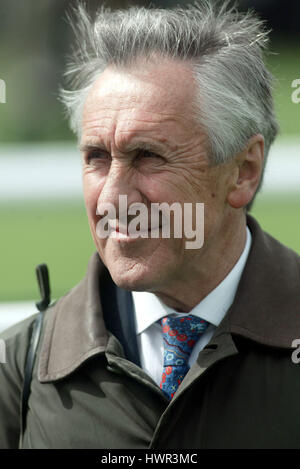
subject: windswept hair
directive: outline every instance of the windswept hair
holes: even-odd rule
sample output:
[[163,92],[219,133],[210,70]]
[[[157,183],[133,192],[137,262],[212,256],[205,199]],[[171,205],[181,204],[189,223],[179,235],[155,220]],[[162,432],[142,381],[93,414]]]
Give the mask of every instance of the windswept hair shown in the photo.
[[265,162],[272,143],[278,131],[278,126],[274,113],[272,94],[272,77],[266,68],[263,56],[268,44],[268,34],[264,22],[258,18],[252,10],[242,14],[230,1],[221,2],[202,0],[185,8],[164,9],[136,7],[115,11],[102,7],[91,17],[83,3],[79,3],[69,17],[75,34],[76,43],[69,61],[66,72],[67,89],[61,89],[60,96],[66,108],[70,121],[70,127],[75,133],[80,134],[82,108],[88,92],[96,78],[110,65],[121,67],[132,67],[138,59],[149,59],[155,55],[189,62],[193,68],[198,88],[198,94],[195,98],[196,116],[200,125],[207,133],[210,145],[212,164],[224,163],[243,149],[251,136],[260,133],[265,137]]

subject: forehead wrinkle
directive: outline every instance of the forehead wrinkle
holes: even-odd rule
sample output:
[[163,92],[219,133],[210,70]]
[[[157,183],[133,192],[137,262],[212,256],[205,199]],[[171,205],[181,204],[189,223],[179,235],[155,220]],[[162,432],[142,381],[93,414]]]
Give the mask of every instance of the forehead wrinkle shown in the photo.
[[105,115],[105,109],[101,106],[98,112],[94,110],[85,113],[83,124],[83,134],[92,136],[93,135],[97,136],[102,133],[107,138],[112,138],[116,142],[120,139],[120,146],[124,139],[124,135],[130,135],[129,140],[137,135],[147,134],[154,131],[156,136],[159,128],[162,124],[166,123],[170,124],[177,121],[178,119],[169,113],[156,113],[151,110],[142,109],[130,109],[131,112],[124,115],[120,109],[116,110],[116,112],[110,108],[106,108],[111,111],[111,115]]
[[175,151],[178,147],[170,144],[165,138],[150,139],[142,136],[138,136],[133,142],[132,139],[127,142],[123,142],[124,147],[116,147],[116,145],[107,145],[103,137],[100,133],[96,136],[92,134],[86,134],[78,146],[80,151],[87,151],[91,149],[98,148],[102,150],[107,150],[109,146],[113,154],[114,151],[113,148],[120,153],[128,153],[133,152],[139,150],[144,150],[151,151],[157,153],[166,152],[166,150],[171,150]]
[[[138,109],[137,112],[133,112],[131,116],[125,115],[117,115],[115,121],[116,124],[114,136],[114,143],[117,149],[120,151],[138,147],[140,141],[148,145],[159,147],[159,149],[165,150],[167,148],[174,151],[177,147],[176,136],[177,131],[174,131],[174,124],[182,128],[182,124],[180,120],[180,116],[167,113],[162,113],[158,112],[154,113],[151,111]],[[152,116],[148,120],[145,115],[147,113]]]
[[[182,130],[182,123],[180,120],[180,116],[176,116],[166,113],[162,117],[159,113],[155,113],[161,117],[153,120],[153,112],[147,111],[151,114],[152,120],[148,120],[137,116],[133,119],[119,114],[112,116],[99,116],[96,114],[89,119],[86,115],[83,136],[83,140],[88,140],[105,147],[111,154],[116,153],[125,153],[139,149],[144,149],[156,152],[167,151],[175,152],[181,147],[189,142],[179,142],[177,137],[180,135],[180,129],[175,133],[173,127],[169,132],[167,126],[173,126],[177,124]],[[161,133],[161,129],[164,129],[164,133]],[[191,120],[190,124],[194,124]]]
[[174,150],[177,146],[169,140],[166,136],[162,135],[153,129],[149,128],[150,129],[132,129],[128,130],[116,129],[116,132],[114,136],[114,145],[116,150],[124,153],[129,152],[140,149],[148,150],[158,152],[164,152],[167,150],[175,151]]
[[[155,146],[155,141],[160,141],[158,145],[169,151],[173,151],[184,143],[180,137],[185,129],[189,133],[192,122],[190,109],[191,87],[178,95],[178,88],[173,84],[174,78],[182,84],[182,78],[178,78],[176,73],[180,72],[176,64],[171,62],[171,69],[166,68],[170,63],[160,64],[160,69],[164,72],[162,78],[158,78],[156,68],[151,67],[145,71],[144,68],[132,71],[107,70],[95,84],[92,92],[87,100],[85,128],[85,134],[93,134],[103,141],[111,153],[127,152],[139,147],[139,143]],[[169,79],[170,73],[172,77],[171,84]],[[113,86],[115,82],[120,88]],[[185,75],[190,72],[185,69]],[[162,89],[164,93],[157,93]],[[162,86],[165,82],[166,87]]]
[[[89,113],[97,112],[105,114],[107,112],[111,113],[111,117],[114,117],[115,113],[120,114],[128,112],[138,116],[141,113],[147,122],[146,115],[151,115],[152,120],[159,122],[163,122],[173,118],[173,116],[182,117],[187,117],[190,113],[191,109],[187,105],[187,101],[190,101],[185,94],[179,97],[176,93],[165,92],[161,94],[158,93],[154,83],[152,83],[153,89],[149,90],[144,88],[140,89],[140,83],[137,83],[135,87],[131,90],[132,85],[131,83],[129,89],[125,95],[121,92],[115,90],[108,93],[106,88],[102,89],[102,83],[100,89],[95,89],[87,99],[86,103],[89,109]],[[165,111],[166,108],[170,108],[168,112]],[[160,96],[158,100],[158,95]],[[145,120],[140,118],[140,120]]]

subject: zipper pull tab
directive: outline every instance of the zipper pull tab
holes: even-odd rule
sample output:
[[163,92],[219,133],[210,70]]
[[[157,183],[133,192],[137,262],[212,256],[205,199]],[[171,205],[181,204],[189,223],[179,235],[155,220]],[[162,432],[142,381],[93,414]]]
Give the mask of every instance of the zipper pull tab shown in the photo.
[[41,312],[47,309],[51,301],[50,285],[49,280],[48,268],[46,264],[41,264],[36,267],[36,273],[40,292],[41,296],[41,301],[37,302],[36,301],[36,306],[39,311]]

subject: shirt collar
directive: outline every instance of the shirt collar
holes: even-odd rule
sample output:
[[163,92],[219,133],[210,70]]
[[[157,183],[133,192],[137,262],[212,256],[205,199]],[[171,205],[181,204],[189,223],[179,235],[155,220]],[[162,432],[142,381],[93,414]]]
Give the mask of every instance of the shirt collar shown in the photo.
[[[247,235],[244,249],[238,261],[223,281],[200,302],[188,313],[204,319],[215,326],[219,325],[233,301],[239,282],[241,276],[247,260],[251,245],[251,234],[247,226],[246,231]],[[135,311],[136,332],[139,334],[163,317],[170,314],[179,315],[180,314],[160,301],[155,294],[147,292],[132,292]]]

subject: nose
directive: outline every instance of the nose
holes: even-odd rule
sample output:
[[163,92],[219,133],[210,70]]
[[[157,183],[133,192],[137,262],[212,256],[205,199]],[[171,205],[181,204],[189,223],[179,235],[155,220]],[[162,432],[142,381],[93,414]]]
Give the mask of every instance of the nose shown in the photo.
[[104,183],[101,190],[97,203],[98,211],[100,205],[109,204],[113,205],[115,209],[117,217],[118,219],[122,210],[119,206],[119,195],[127,196],[127,207],[134,203],[143,203],[143,196],[138,187],[138,176],[136,173],[135,169],[122,162],[113,160],[111,164]]

